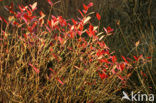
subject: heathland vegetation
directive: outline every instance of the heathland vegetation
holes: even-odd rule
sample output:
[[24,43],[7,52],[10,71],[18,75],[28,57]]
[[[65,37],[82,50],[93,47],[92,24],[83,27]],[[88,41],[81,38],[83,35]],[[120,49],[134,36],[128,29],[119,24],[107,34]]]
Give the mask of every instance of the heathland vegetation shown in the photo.
[[156,52],[155,46],[156,44],[156,39],[155,22],[156,20],[154,11],[156,10],[154,0],[35,0],[0,0],[0,102],[17,102],[26,103],[24,102],[49,103],[115,103],[128,102],[125,100],[121,101],[123,91],[131,94],[131,90],[135,93],[152,94],[156,93],[155,77],[156,71],[155,72]]

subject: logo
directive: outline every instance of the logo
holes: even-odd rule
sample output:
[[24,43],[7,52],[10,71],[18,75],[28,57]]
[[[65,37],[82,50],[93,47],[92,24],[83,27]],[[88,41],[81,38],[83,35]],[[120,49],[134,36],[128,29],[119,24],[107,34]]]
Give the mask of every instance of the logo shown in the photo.
[[123,90],[122,94],[123,92],[123,98],[122,96],[121,100],[127,99],[125,100],[134,101],[149,101],[153,102],[154,100],[154,94],[141,94],[140,91],[138,93],[134,94],[133,90],[130,95],[130,96],[125,92]]

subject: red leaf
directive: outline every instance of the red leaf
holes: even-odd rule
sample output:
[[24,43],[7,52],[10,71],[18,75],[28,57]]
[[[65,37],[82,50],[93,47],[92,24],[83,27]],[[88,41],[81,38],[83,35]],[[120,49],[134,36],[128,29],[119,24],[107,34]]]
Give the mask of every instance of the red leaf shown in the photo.
[[122,76],[118,75],[119,76],[117,77],[123,81],[124,79]]
[[32,33],[32,27],[28,26],[28,31]]
[[77,11],[82,15],[80,16],[84,17],[83,13],[79,10]]
[[21,12],[25,11],[23,9],[20,5],[18,6]]
[[36,27],[37,23],[35,23],[37,22],[33,23],[32,28],[31,26],[32,30]]
[[99,75],[102,80],[108,77],[105,73],[100,73],[98,72]]
[[10,9],[12,10],[14,6],[13,2],[11,2]]
[[56,73],[52,68],[49,68],[55,75]]
[[79,27],[80,31],[83,31],[83,25],[82,24],[78,25],[81,27]]
[[87,29],[86,32],[90,38],[92,35]]
[[138,58],[135,56],[133,56],[136,61],[138,61]]
[[58,82],[63,85],[64,83],[58,78],[57,77]]
[[51,32],[50,28],[46,25],[45,24],[47,31],[48,29],[49,34]]
[[107,28],[108,33],[115,31],[113,30],[115,29],[112,29],[109,25]]
[[147,77],[147,75],[142,71],[140,71],[140,72],[143,77]]
[[26,14],[23,15],[25,16],[21,18],[25,21],[25,22],[28,26],[28,15]]
[[36,73],[39,73],[40,72],[39,69],[36,68],[36,67],[29,63],[30,66],[34,69]]
[[89,31],[92,32],[93,30],[93,26],[91,25],[89,25]]
[[82,35],[82,31],[78,31],[78,35],[81,36]]
[[122,62],[119,66],[120,71],[123,71],[125,67],[125,64],[123,63]]
[[18,24],[15,20],[13,23],[13,24],[18,26],[19,24],[19,22]]
[[24,39],[27,39],[27,35],[25,34],[22,35],[26,38]]
[[[27,8],[24,9],[27,11],[28,14],[28,16],[32,16],[32,11],[31,12],[29,8],[27,9]],[[29,10],[28,9],[29,9]]]
[[100,59],[100,62],[103,63],[108,63],[110,62],[106,59]]
[[7,24],[9,23],[2,17],[2,20]]
[[88,4],[88,8],[92,7],[93,6],[93,2],[91,2]]
[[72,38],[73,40],[74,36],[74,32],[71,31],[70,34],[70,38]]
[[50,28],[52,28],[52,25],[51,20],[49,20],[47,21]]
[[82,10],[85,15],[87,12],[86,10]]
[[58,58],[53,52],[52,54],[57,61],[58,59]]
[[114,31],[114,29],[112,29],[109,25],[106,29],[105,26],[103,29],[105,30],[106,34],[108,34]]
[[71,19],[74,25],[78,24],[77,23],[73,18]]
[[63,43],[63,38],[62,40],[61,36],[59,36],[58,39],[59,40],[62,45]]
[[8,23],[4,18],[0,16],[0,21],[4,21],[7,25]]
[[113,69],[110,71],[114,74],[116,74],[116,73],[115,69]]
[[11,2],[10,6],[5,6],[5,10],[6,8],[10,13],[14,13],[13,10],[13,6],[14,6],[13,2]]
[[144,55],[140,55],[139,57],[133,56],[136,61],[138,61],[140,58],[141,57]]
[[99,21],[101,20],[101,17],[99,13],[96,13],[96,16]]
[[114,64],[117,60],[116,56],[112,56],[112,61]]
[[[101,48],[103,48],[107,50],[109,49],[103,40],[102,42],[98,42],[98,44],[99,44]],[[109,54],[109,51],[108,52]]]
[[52,8],[53,4],[51,1],[52,0],[48,0],[48,2]]
[[2,21],[2,17],[0,15],[0,21]]
[[41,11],[40,10],[40,14],[41,18],[40,16],[39,20],[43,19],[46,15]]
[[124,56],[122,56],[123,59],[127,64],[128,62]]
[[146,57],[147,59],[151,59],[153,57]]
[[88,5],[87,7],[84,3],[83,6],[83,7],[85,11],[88,11]]
[[102,54],[106,54],[109,55],[109,51],[107,50],[102,50],[101,52]]

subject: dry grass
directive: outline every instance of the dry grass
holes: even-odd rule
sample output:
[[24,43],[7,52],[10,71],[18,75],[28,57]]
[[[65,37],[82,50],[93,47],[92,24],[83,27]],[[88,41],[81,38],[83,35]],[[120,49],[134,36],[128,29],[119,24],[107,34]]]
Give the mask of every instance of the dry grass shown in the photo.
[[[52,7],[47,3],[44,4],[42,0],[38,0],[37,10],[32,12],[30,8],[31,15],[16,17],[16,15],[8,20],[9,25],[5,23],[3,17],[0,22],[1,26],[0,45],[0,101],[5,102],[49,102],[47,103],[60,102],[71,103],[80,102],[89,103],[93,102],[97,103],[101,102],[114,102],[118,103],[121,102],[122,92],[123,90],[132,91],[141,91],[148,94],[153,92],[156,89],[155,84],[155,65],[156,57],[155,40],[154,38],[155,34],[154,27],[148,14],[147,17],[143,15],[149,13],[145,10],[150,10],[151,0],[147,5],[146,2],[138,2],[142,4],[146,3],[144,13],[142,15],[138,10],[143,10],[143,7],[136,2],[131,2],[127,0],[122,1],[117,4],[115,0],[111,1],[107,0],[104,2],[101,0],[97,1],[93,0],[94,6],[89,9],[87,14],[83,18],[77,10],[80,9],[80,10],[84,9],[82,3],[88,4],[88,1],[80,0],[61,0]],[[108,26],[112,26],[114,29],[113,34],[109,35],[103,29],[104,26],[109,32]],[[101,21],[98,21],[95,15],[98,11],[101,15]],[[61,16],[51,17],[51,14],[64,16],[62,18]],[[15,6],[15,14],[20,9]],[[44,18],[44,14],[40,14],[41,9],[46,15]],[[20,24],[10,25],[15,21]],[[55,22],[54,27],[51,26],[51,22]],[[123,56],[131,58],[125,60]],[[29,4],[29,2],[25,3],[21,1],[22,4]],[[4,1],[2,5],[6,5],[6,1]],[[3,16],[10,15],[14,15],[9,13]],[[125,7],[119,4],[128,5]],[[93,30],[92,26],[98,29]],[[108,44],[110,49],[107,48],[106,44]],[[90,16],[92,20],[87,20]],[[128,17],[128,21],[123,19]],[[125,12],[126,9],[131,13]],[[96,13],[88,14],[93,11]],[[78,21],[77,17],[82,18]],[[71,19],[69,18],[75,18],[75,21]],[[102,36],[103,40],[99,40]],[[138,57],[138,61],[134,56]],[[46,8],[43,11],[42,7]],[[100,35],[97,35],[102,32],[104,32]],[[152,57],[150,59],[145,57]],[[131,4],[135,5],[131,7]],[[82,35],[78,34],[82,32]],[[120,12],[122,16],[120,17]]]

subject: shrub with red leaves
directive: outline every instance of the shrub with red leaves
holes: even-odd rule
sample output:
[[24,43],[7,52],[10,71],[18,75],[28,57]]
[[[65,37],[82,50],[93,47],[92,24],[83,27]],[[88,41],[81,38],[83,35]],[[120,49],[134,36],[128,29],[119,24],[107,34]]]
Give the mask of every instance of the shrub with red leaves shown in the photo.
[[[16,54],[11,54],[12,57],[16,56],[16,60],[20,59],[21,64],[15,62],[14,58],[11,58],[12,62],[10,65],[15,64],[15,66],[23,65],[21,68],[25,69],[30,68],[38,74],[39,78],[43,78],[48,81],[53,82],[52,85],[56,84],[57,88],[64,88],[60,91],[66,90],[64,86],[68,86],[74,83],[75,88],[81,92],[82,92],[87,84],[95,85],[98,83],[102,83],[103,81],[107,81],[105,85],[110,84],[109,80],[113,78],[115,79],[116,87],[118,87],[118,82],[122,81],[126,81],[130,76],[129,74],[133,71],[133,65],[141,59],[145,61],[142,55],[138,57],[134,56],[135,61],[129,61],[126,57],[122,56],[123,61],[119,61],[117,57],[105,43],[105,42],[100,40],[98,34],[97,36],[99,27],[95,26],[90,21],[91,17],[88,14],[88,9],[93,6],[93,3],[89,3],[88,5],[83,4],[83,12],[79,11],[81,15],[77,20],[73,19],[69,20],[64,19],[62,16],[58,16],[50,15],[48,19],[45,19],[46,16],[43,11],[40,11],[40,16],[34,15],[34,13],[37,9],[37,1],[34,4],[26,6],[19,6],[19,11],[13,11],[13,4],[7,8],[12,15],[9,18],[9,22],[2,17],[0,17],[0,21],[7,23],[7,27],[12,26],[17,29],[17,32],[11,34],[11,38],[12,36],[12,41],[17,42],[12,46],[7,46],[15,48],[18,47],[20,48],[12,50]],[[8,37],[8,32],[4,30],[1,36],[2,41],[9,41]],[[106,34],[102,35],[107,35],[115,31],[110,27],[104,28]],[[96,17],[100,22],[101,18],[100,13],[96,13]],[[51,0],[47,0],[51,7],[55,6],[54,5]],[[28,76],[31,74],[30,69],[26,72]],[[39,82],[38,79],[35,79],[36,84]],[[49,82],[43,83],[42,85],[46,85]],[[46,79],[45,79],[46,75],[50,75]],[[48,74],[45,72],[50,69]],[[7,49],[3,46],[5,52]],[[52,65],[49,68],[48,65]],[[4,68],[10,68],[9,66]],[[35,77],[29,77],[34,79]],[[94,81],[96,83],[90,83]],[[50,62],[52,64],[47,64]],[[37,87],[41,84],[39,83]],[[69,93],[66,91],[67,95]],[[94,80],[90,79],[93,78]],[[94,95],[94,93],[91,94]]]

